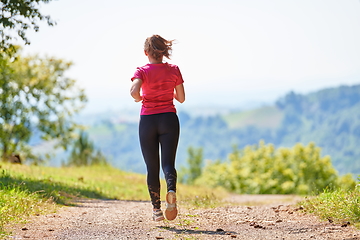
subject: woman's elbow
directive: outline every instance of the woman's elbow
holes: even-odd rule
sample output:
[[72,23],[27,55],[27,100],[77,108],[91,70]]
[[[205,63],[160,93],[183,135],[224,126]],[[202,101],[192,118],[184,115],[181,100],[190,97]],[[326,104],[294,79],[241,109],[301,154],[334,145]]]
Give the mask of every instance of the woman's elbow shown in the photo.
[[179,103],[183,103],[185,101],[185,97],[178,97],[177,100]]

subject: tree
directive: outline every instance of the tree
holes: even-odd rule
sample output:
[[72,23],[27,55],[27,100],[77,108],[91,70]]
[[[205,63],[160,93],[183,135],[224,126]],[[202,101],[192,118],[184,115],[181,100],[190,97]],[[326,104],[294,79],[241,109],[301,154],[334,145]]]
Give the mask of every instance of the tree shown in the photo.
[[191,145],[188,149],[188,155],[189,155],[187,159],[188,168],[183,168],[181,174],[180,179],[181,177],[180,181],[189,184],[193,184],[197,178],[201,176],[202,171],[203,159],[203,150],[202,148],[194,149]]
[[107,162],[101,151],[97,150],[96,152],[95,150],[93,142],[90,141],[87,134],[83,131],[81,131],[77,140],[73,142],[73,147],[68,163],[65,165],[72,166],[85,166],[97,164],[107,164]]
[[30,150],[26,147],[34,129],[38,129],[42,134],[42,138],[46,140],[54,139],[58,140],[58,145],[66,148],[70,143],[74,133],[78,126],[72,119],[73,114],[81,110],[84,106],[87,99],[83,90],[75,86],[75,80],[65,77],[65,73],[73,63],[57,59],[47,57],[41,58],[37,56],[21,57],[18,49],[10,54],[0,51],[0,119],[0,144],[2,159],[5,160],[12,154],[20,150]]
[[12,42],[17,38],[13,36],[17,34],[26,44],[30,44],[30,43],[26,36],[26,31],[32,28],[38,32],[39,28],[38,22],[45,20],[49,26],[53,26],[55,23],[50,18],[50,16],[47,16],[40,13],[39,8],[41,2],[48,3],[52,0],[0,0],[0,35],[1,39],[0,44],[0,49],[6,49],[14,45]]

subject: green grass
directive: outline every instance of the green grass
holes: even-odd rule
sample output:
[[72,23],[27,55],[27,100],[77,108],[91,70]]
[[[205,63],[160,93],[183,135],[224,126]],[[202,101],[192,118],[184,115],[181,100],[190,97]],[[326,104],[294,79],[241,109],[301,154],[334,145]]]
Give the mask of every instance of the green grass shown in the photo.
[[247,111],[240,112],[236,112],[225,115],[223,118],[227,123],[231,129],[236,129],[248,126],[254,126],[260,128],[267,128],[272,129],[276,128],[280,125],[283,118],[283,114],[282,111],[273,106],[267,106],[256,109]]
[[51,197],[47,198],[42,197],[43,191],[40,190],[33,192],[25,188],[25,183],[21,183],[17,184],[8,180],[11,178],[7,172],[3,170],[0,174],[0,180],[1,178],[0,187],[0,239],[6,235],[5,233],[4,226],[5,224],[21,222],[24,218],[30,216],[49,212],[54,211],[56,207]]
[[[109,166],[102,166],[80,167],[75,168],[65,167],[58,168],[7,164],[1,162],[0,171],[0,237],[5,235],[5,229],[7,225],[18,222],[22,219],[32,215],[46,213],[56,210],[57,206],[71,205],[73,199],[78,197],[83,198],[113,199],[126,200],[138,200],[149,201],[149,196],[146,184],[146,176],[141,174],[129,173],[114,168]],[[226,192],[222,190],[216,190],[191,186],[186,186],[179,184],[177,197],[183,205],[189,205],[193,207],[213,207],[220,203],[221,199],[226,196]],[[166,193],[165,182],[162,180],[162,201]]]
[[340,189],[333,191],[325,191],[321,194],[313,198],[310,198],[305,201],[301,203],[304,207],[307,212],[313,213],[321,217],[322,219],[341,224],[349,222],[350,224],[355,226],[358,229],[360,229],[360,184],[354,190],[348,190]]

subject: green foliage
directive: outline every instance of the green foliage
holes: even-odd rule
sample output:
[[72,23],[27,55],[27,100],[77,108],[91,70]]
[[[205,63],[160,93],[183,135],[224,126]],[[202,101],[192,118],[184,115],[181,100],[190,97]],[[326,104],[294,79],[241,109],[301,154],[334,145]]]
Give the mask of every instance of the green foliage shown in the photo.
[[272,144],[265,145],[262,140],[258,145],[248,146],[241,150],[234,148],[233,152],[228,156],[228,161],[224,162],[217,161],[212,163],[208,163],[204,170],[202,175],[195,183],[210,186],[220,186],[224,187],[228,190],[238,193],[257,194],[313,194],[318,192],[325,188],[335,188],[341,183],[343,187],[348,187],[350,188],[354,186],[354,180],[350,177],[339,178],[331,163],[330,156],[321,157],[320,152],[320,148],[316,147],[314,143],[304,146],[301,144],[296,144],[292,149],[283,148],[275,149]]
[[86,131],[81,131],[78,138],[74,141],[72,148],[71,154],[69,160],[67,164],[64,165],[69,166],[82,166],[97,165],[101,164],[102,165],[107,164],[106,158],[103,155],[100,150],[95,150],[93,142],[89,140],[88,135],[84,132]]
[[325,189],[324,192],[314,198],[310,198],[307,200],[301,203],[305,208],[305,211],[317,214],[319,216],[323,219],[343,224],[345,222],[350,222],[350,224],[354,225],[360,230],[360,182],[355,188],[350,190],[341,188],[332,191],[328,189]]
[[49,18],[51,17],[41,14],[39,10],[41,2],[48,3],[52,0],[2,0],[0,3],[1,14],[0,17],[0,35],[1,39],[0,44],[0,49],[4,50],[12,46],[12,43],[15,38],[14,35],[17,34],[26,44],[30,44],[30,43],[26,36],[26,31],[32,28],[36,31],[40,30],[39,29],[38,21],[46,20],[47,24],[50,26],[54,25],[54,22]]
[[[83,108],[86,101],[86,97],[83,90],[75,87],[75,80],[70,79],[65,76],[65,73],[70,67],[72,63],[61,60],[52,58],[40,58],[37,56],[21,57],[18,50],[10,55],[1,52],[0,63],[0,142],[1,153],[4,161],[13,153],[20,151],[24,158],[33,156],[27,145],[35,129],[40,130],[44,140],[57,139],[60,146],[66,148],[71,141],[73,133],[79,126],[72,119],[73,114]],[[23,155],[28,152],[27,156]]]
[[202,148],[194,149],[193,147],[189,147],[188,150],[188,157],[187,162],[188,168],[184,167],[179,175],[181,176],[180,178],[180,182],[188,184],[193,184],[196,179],[201,175],[203,166],[203,152]]

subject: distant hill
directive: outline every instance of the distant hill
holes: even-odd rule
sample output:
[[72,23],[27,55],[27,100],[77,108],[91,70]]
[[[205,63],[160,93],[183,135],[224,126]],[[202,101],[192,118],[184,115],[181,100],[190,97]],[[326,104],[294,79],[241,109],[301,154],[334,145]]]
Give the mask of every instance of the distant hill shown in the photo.
[[276,106],[284,112],[284,118],[281,126],[278,130],[277,137],[277,144],[288,146],[296,142],[301,142],[305,143],[313,141],[323,149],[323,154],[331,155],[334,165],[340,173],[350,172],[360,174],[360,85],[342,86],[335,88],[330,88],[304,95],[297,94],[292,92],[277,101]]
[[330,88],[304,95],[298,94],[291,92],[278,100],[275,106],[255,109],[251,111],[235,113],[223,116],[229,127],[233,129],[243,129],[252,127],[258,130],[264,129],[271,131],[271,136],[266,137],[267,134],[265,130],[263,139],[278,146],[292,146],[298,142],[306,144],[312,141],[322,148],[322,154],[331,156],[334,165],[340,173],[344,173],[351,172],[356,174],[360,174],[360,85],[353,86],[342,86],[335,88]]
[[262,129],[274,129],[279,128],[281,124],[285,113],[275,106],[265,106],[263,107],[246,111],[242,111],[234,112],[227,114],[221,116],[225,121],[230,129],[240,129],[245,127],[250,126],[256,127]]
[[[334,165],[340,174],[351,173],[360,174],[360,85],[344,86],[325,89],[307,94],[298,94],[292,91],[279,99],[275,104],[245,111],[236,111],[204,116],[189,113],[182,111],[178,113],[181,124],[181,133],[177,158],[177,166],[185,165],[188,156],[187,150],[190,146],[194,148],[203,148],[204,159],[225,160],[232,151],[234,146],[240,148],[258,143],[261,139],[268,143],[272,143],[277,147],[290,147],[299,142],[306,144],[312,141],[322,148],[322,154],[331,156]],[[111,114],[99,114],[99,117],[93,116],[88,131],[90,137],[115,166],[125,170],[144,173],[145,169],[138,141],[138,123],[126,113],[119,114],[115,117]]]

